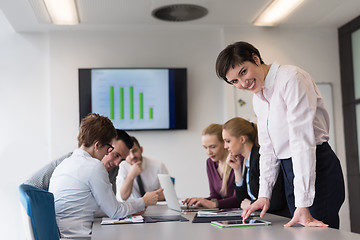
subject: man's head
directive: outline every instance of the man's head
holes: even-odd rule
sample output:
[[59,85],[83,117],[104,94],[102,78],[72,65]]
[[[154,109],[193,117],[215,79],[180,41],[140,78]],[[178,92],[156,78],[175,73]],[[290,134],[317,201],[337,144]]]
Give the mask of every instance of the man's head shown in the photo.
[[107,171],[109,171],[115,167],[119,166],[120,162],[124,160],[129,154],[129,149],[131,149],[132,148],[134,144],[130,136],[123,130],[116,129],[117,134],[116,138],[112,144],[114,148],[114,150],[108,154],[104,156],[102,160],[103,164],[104,164]]
[[140,162],[142,161],[142,157],[143,147],[141,146],[140,145],[138,141],[135,137],[131,136],[131,138],[134,144],[132,148],[130,149],[129,154],[126,158],[126,161],[130,164],[132,165],[133,164],[140,161]]

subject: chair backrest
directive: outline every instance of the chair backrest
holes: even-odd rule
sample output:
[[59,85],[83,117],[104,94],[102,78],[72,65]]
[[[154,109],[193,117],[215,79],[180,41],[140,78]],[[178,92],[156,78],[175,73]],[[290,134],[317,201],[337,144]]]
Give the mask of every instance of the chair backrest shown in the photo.
[[175,184],[175,178],[174,177],[170,177],[173,184]]
[[56,221],[55,209],[54,204],[54,198],[53,194],[47,191],[35,187],[27,184],[21,184],[19,187],[20,197],[20,201],[27,215],[31,221],[30,234],[30,239],[41,240],[56,240],[60,239],[58,228]]

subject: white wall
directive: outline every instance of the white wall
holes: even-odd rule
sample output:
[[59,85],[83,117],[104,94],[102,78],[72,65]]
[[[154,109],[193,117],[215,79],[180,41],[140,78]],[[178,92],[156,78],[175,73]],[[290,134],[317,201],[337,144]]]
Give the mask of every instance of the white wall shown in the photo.
[[[144,155],[164,162],[173,176],[177,179],[176,184],[179,196],[207,196],[208,190],[205,163],[206,156],[201,146],[200,137],[202,129],[212,122],[223,122],[222,110],[224,98],[222,90],[223,83],[214,75],[214,63],[217,53],[221,48],[219,30],[183,30],[169,29],[165,31],[156,29],[128,29],[120,32],[112,32],[52,33],[50,37],[51,119],[51,149],[53,158],[76,148],[76,138],[79,121],[78,110],[78,68],[91,67],[185,67],[188,71],[188,130],[168,131],[137,131],[129,133],[136,136],[144,148]],[[187,188],[190,184],[193,188]]]
[[0,176],[0,210],[2,217],[0,220],[0,235],[2,239],[25,239],[19,206],[18,187],[28,176],[45,164],[48,160],[50,146],[48,141],[49,137],[48,84],[48,41],[46,36],[39,34],[25,34],[21,35],[14,32],[0,10],[0,117],[0,157],[1,161]]
[[[303,28],[295,29],[273,28],[226,28],[224,32],[225,45],[238,41],[248,41],[258,48],[265,63],[271,63],[275,61],[281,64],[289,64],[296,65],[308,71],[316,82],[332,83],[333,87],[333,103],[335,135],[336,152],[341,162],[342,168],[344,174],[346,187],[346,199],[340,211],[341,229],[350,231],[349,205],[348,200],[346,171],[346,164],[344,138],[343,124],[340,70],[338,48],[338,38],[336,29],[321,29]],[[226,96],[228,100],[232,99],[233,89],[229,87]]]
[[[2,164],[0,175],[0,210],[4,217],[0,221],[0,236],[9,239],[25,239],[19,214],[19,204],[17,190],[19,184],[47,162],[75,148],[79,121],[78,116],[78,80],[77,69],[88,67],[186,67],[188,71],[188,130],[172,131],[130,132],[136,136],[144,147],[144,155],[163,161],[176,179],[176,186],[179,196],[205,196],[209,193],[205,167],[206,156],[200,142],[200,135],[203,128],[213,122],[222,122],[232,116],[229,102],[224,93],[226,85],[216,77],[214,67],[216,57],[226,44],[239,40],[246,40],[254,43],[261,51],[266,62],[271,62],[275,59],[281,63],[296,64],[310,72],[317,81],[330,82],[334,83],[335,111],[341,113],[341,99],[338,58],[337,35],[335,29],[305,29],[297,31],[283,29],[263,30],[228,28],[224,30],[216,28],[193,28],[189,29],[175,28],[167,29],[129,28],[111,32],[75,32],[40,34],[20,34],[14,32],[0,12],[0,107],[2,116],[0,120],[0,157]],[[345,159],[343,140],[342,113],[335,116],[337,143],[337,152],[341,160]],[[344,205],[341,214],[343,229],[349,230],[348,206]],[[344,161],[342,169],[346,170]]]

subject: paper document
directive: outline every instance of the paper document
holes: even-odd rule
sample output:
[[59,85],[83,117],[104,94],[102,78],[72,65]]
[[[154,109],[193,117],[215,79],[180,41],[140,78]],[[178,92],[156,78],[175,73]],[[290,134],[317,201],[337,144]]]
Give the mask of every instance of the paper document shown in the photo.
[[[219,210],[221,211],[208,211],[204,210],[206,211],[198,211],[197,216],[200,217],[230,217],[237,216],[241,217],[242,215],[243,210],[239,210],[225,211]],[[249,216],[259,216],[259,214],[258,212],[254,212]]]
[[131,216],[124,218],[119,219],[103,218],[102,219],[101,225],[107,225],[118,224],[135,223],[142,223],[144,222],[144,218],[140,215],[135,215],[137,216]]
[[159,206],[163,205],[167,205],[166,201],[158,201],[156,205],[161,205]]
[[242,210],[237,210],[235,211],[198,211],[197,216],[200,217],[211,217],[234,216],[241,216],[242,214]]

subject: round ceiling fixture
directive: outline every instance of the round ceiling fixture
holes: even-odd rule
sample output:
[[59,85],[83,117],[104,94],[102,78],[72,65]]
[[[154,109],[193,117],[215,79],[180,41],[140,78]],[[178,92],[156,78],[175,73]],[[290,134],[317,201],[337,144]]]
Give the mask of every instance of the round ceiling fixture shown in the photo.
[[207,15],[208,11],[206,8],[197,5],[189,4],[172,4],[174,5],[169,5],[161,7],[158,8],[152,11],[152,15],[156,18],[160,19],[160,20],[176,22],[188,21],[198,19]]

